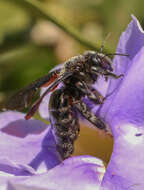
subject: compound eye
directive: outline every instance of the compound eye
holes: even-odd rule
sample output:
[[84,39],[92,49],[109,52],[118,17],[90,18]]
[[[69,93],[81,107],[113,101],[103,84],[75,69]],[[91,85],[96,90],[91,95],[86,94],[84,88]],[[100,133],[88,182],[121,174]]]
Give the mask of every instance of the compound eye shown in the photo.
[[99,66],[100,66],[101,62],[100,58],[96,55],[93,55],[91,58],[92,63],[98,64],[96,65]]
[[105,57],[102,61],[102,65],[105,70],[108,70],[113,71],[113,69],[111,65],[112,65],[112,62],[110,58],[106,56]]

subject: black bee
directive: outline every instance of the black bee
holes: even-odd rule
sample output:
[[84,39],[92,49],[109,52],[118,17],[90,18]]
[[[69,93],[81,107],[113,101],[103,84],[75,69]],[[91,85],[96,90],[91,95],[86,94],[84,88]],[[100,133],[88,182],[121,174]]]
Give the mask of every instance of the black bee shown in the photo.
[[[43,94],[33,106],[25,117],[25,119],[30,119],[34,114],[37,110],[40,104],[43,99],[49,92],[53,92],[50,98],[49,108],[51,125],[55,140],[57,150],[60,155],[62,159],[66,159],[73,153],[74,147],[74,142],[77,138],[80,130],[78,120],[78,112],[82,114],[86,119],[99,129],[104,130],[106,133],[107,129],[105,123],[101,119],[94,115],[83,101],[84,96],[88,98],[96,104],[101,104],[104,102],[104,98],[97,90],[92,88],[92,86],[97,80],[101,76],[105,77],[106,81],[110,77],[117,79],[123,75],[118,76],[113,73],[112,62],[110,58],[106,55],[92,51],[87,51],[82,55],[80,55],[73,57],[67,61],[59,68],[52,71],[45,76],[37,80],[21,90],[11,97],[7,103],[2,108],[9,109],[18,109],[27,107],[31,102],[35,94],[40,87],[48,86],[47,90]],[[62,85],[59,89],[55,89],[60,82]],[[117,55],[122,55],[120,54],[114,54]]]

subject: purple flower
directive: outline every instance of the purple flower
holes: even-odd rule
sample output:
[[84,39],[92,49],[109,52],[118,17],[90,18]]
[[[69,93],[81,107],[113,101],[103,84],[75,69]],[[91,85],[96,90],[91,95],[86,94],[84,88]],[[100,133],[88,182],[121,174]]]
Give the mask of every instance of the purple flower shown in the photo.
[[[0,114],[1,127],[0,138],[0,182],[2,190],[35,190],[74,190],[91,190],[95,189],[100,190],[144,190],[144,184],[143,180],[144,176],[144,163],[143,165],[144,155],[143,151],[144,145],[144,87],[143,83],[144,79],[144,33],[135,17],[132,15],[132,20],[127,29],[121,36],[118,46],[117,52],[130,55],[128,57],[120,56],[116,56],[113,61],[114,70],[116,74],[124,74],[124,77],[117,80],[111,79],[107,85],[102,79],[95,87],[100,87],[101,92],[107,97],[104,104],[101,106],[95,106],[89,102],[88,102],[95,114],[104,119],[104,120],[111,129],[114,137],[114,147],[110,162],[106,170],[106,172],[102,161],[96,158],[89,156],[82,156],[70,158],[61,163],[59,156],[56,152],[54,140],[50,128],[42,122],[34,120],[27,121],[23,120],[24,114],[16,112],[6,112]],[[45,103],[41,104],[40,109],[40,113],[44,118],[48,118],[47,107],[48,101],[45,97]]]

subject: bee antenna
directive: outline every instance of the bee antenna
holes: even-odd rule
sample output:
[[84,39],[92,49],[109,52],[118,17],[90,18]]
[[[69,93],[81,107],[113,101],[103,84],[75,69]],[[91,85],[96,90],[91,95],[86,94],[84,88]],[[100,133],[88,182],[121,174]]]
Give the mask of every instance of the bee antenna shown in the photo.
[[120,56],[129,56],[129,54],[125,54],[117,53],[113,53],[111,54],[105,54],[102,58],[102,60],[107,56],[119,55]]
[[108,54],[104,55],[107,56],[118,55],[121,56],[129,56],[129,54],[116,53],[111,53],[113,54]]
[[111,33],[109,32],[106,36],[102,43],[100,50],[100,53],[102,53],[104,48],[104,44],[108,39],[110,37]]

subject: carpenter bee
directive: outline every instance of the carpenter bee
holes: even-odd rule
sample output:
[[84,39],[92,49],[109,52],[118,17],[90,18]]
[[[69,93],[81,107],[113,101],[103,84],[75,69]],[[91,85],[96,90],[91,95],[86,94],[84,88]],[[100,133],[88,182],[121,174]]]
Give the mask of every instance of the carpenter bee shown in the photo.
[[[122,76],[122,75],[117,76],[117,75],[113,73],[112,63],[111,59],[107,55],[93,51],[86,51],[83,55],[79,55],[71,58],[67,61],[59,68],[54,69],[46,75],[27,86],[15,94],[4,104],[3,108],[13,110],[17,110],[22,109],[29,106],[36,92],[42,87],[47,87],[46,91],[39,98],[31,107],[25,118],[27,120],[31,118],[37,110],[44,97],[50,92],[52,92],[49,103],[49,107],[50,119],[52,129],[56,144],[56,148],[62,159],[66,159],[73,153],[74,147],[74,142],[77,138],[80,131],[78,120],[78,112],[82,114],[84,118],[85,118],[90,122],[96,127],[101,130],[107,131],[107,128],[105,124],[102,120],[92,113],[88,106],[84,103],[83,98],[86,97],[92,101],[96,104],[103,104],[104,98],[97,89],[92,88],[92,86],[97,80],[101,76],[105,77],[106,81],[110,76],[116,79]],[[57,89],[58,83],[62,83],[61,87]],[[122,54],[112,54],[115,55],[124,55]]]

